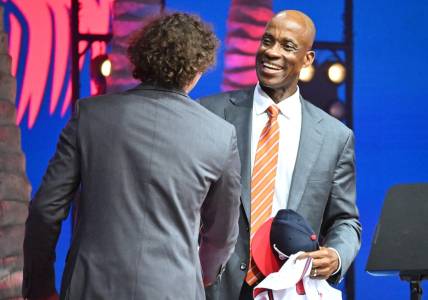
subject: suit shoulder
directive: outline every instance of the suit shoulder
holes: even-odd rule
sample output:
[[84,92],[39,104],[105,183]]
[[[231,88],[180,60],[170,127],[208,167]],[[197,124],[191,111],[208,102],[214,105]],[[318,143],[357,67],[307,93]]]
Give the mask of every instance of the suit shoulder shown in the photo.
[[234,130],[234,126],[219,116],[214,112],[206,107],[195,101],[193,101],[192,104],[195,108],[196,109],[200,112],[201,116],[203,116],[204,120],[203,122],[207,124],[210,127],[215,129],[216,128],[228,131],[230,131]]
[[92,110],[96,107],[98,107],[101,105],[106,105],[107,103],[116,102],[122,98],[124,96],[123,93],[113,93],[109,94],[106,94],[88,97],[79,99],[76,104],[76,110],[82,111],[88,109]]
[[200,98],[196,100],[202,106],[220,117],[224,119],[225,117],[225,111],[228,107],[235,106],[240,106],[251,107],[252,103],[254,87],[251,88],[225,92]]
[[248,93],[255,88],[251,88],[249,89],[236,90],[232,91],[224,92],[208,96],[202,97],[196,100],[201,104],[201,105],[208,108],[217,107],[223,107],[228,105],[231,99],[242,99],[248,97]]
[[316,116],[321,119],[322,119],[323,125],[328,129],[335,132],[335,134],[342,134],[346,136],[349,136],[352,132],[352,130],[346,125],[341,121],[322,110],[308,101],[303,99],[303,103],[306,107],[306,108],[312,115]]

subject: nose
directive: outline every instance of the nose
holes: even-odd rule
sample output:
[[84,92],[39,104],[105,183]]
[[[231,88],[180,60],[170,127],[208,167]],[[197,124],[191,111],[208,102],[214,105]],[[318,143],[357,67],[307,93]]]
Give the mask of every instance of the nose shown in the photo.
[[280,52],[281,46],[279,43],[275,43],[269,47],[267,47],[265,51],[265,55],[271,58],[275,58],[280,56]]

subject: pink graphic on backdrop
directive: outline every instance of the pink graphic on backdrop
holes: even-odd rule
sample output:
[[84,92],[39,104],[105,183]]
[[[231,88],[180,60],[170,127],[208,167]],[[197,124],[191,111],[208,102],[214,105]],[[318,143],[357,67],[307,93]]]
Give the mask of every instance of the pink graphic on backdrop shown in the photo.
[[225,54],[225,64],[222,87],[224,91],[239,89],[251,86],[257,83],[257,79],[255,71],[255,57],[265,26],[273,15],[272,8],[272,0],[255,0],[251,1],[245,0],[232,0],[227,23],[226,49]]
[[[36,1],[20,0],[2,0],[3,5],[9,5],[16,9],[9,14],[9,50],[12,57],[12,72],[15,77],[20,65],[24,66],[20,78],[20,85],[21,89],[17,94],[20,98],[16,99],[17,107],[17,124],[20,124],[25,115],[28,114],[28,127],[32,129],[37,119],[46,94],[50,92],[49,103],[49,114],[53,114],[60,108],[61,117],[65,114],[71,103],[71,85],[69,73],[70,58],[70,0],[40,0]],[[80,33],[97,33],[101,34],[108,33],[113,0],[98,1],[94,0],[80,0]],[[106,52],[105,44],[97,42],[91,46],[91,58]],[[79,47],[81,52],[87,47],[86,42],[80,42]],[[95,91],[95,84],[91,82],[91,91]],[[80,61],[81,68],[83,66],[83,56]]]

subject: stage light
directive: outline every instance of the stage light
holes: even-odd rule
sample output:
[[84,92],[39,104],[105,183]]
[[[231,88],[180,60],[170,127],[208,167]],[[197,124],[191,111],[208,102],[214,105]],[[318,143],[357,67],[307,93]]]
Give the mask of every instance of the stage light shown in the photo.
[[108,54],[101,54],[92,59],[91,64],[91,75],[93,78],[102,77],[107,77],[111,75],[112,64],[107,55]]
[[101,74],[105,77],[107,77],[111,75],[112,66],[111,62],[108,58],[104,60],[101,65]]
[[328,77],[333,83],[338,84],[342,83],[344,80],[346,76],[346,70],[342,63],[335,62],[330,65],[327,72],[328,76]]
[[93,81],[96,85],[97,86],[97,90],[96,95],[103,94],[106,92],[106,77],[110,76],[111,74],[112,65],[111,62],[108,57],[107,54],[101,54],[92,59],[91,64],[91,77]]
[[[339,84],[344,81],[345,74],[345,70],[342,64],[336,61],[327,60],[320,63],[314,63],[313,65],[314,69],[313,76],[310,81],[302,81],[299,83],[300,91],[303,97],[326,112],[340,120],[344,120],[346,113],[344,103],[340,100],[339,91]],[[330,73],[334,76],[330,79]],[[342,74],[340,79],[340,74]]]
[[303,68],[301,69],[299,77],[299,80],[303,82],[307,82],[311,81],[314,76],[315,70],[314,66],[312,65],[308,66],[310,67]]

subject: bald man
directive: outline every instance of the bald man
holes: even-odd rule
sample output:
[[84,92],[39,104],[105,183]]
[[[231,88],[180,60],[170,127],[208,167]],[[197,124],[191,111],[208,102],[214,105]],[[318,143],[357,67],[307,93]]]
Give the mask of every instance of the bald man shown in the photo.
[[315,54],[312,48],[315,35],[315,27],[311,19],[300,11],[281,11],[267,23],[256,57],[257,86],[249,89],[224,93],[201,99],[200,104],[234,125],[237,131],[241,165],[242,190],[239,239],[234,252],[221,279],[213,286],[206,290],[207,299],[236,300],[252,299],[252,289],[263,277],[251,259],[250,250],[250,240],[260,225],[282,208],[293,209],[305,217],[317,234],[321,246],[320,250],[304,254],[313,258],[312,277],[336,283],[343,277],[354,259],[360,247],[361,226],[355,200],[355,182],[354,137],[352,131],[342,123],[311,104],[302,98],[299,91],[298,81],[300,70],[313,64]]

